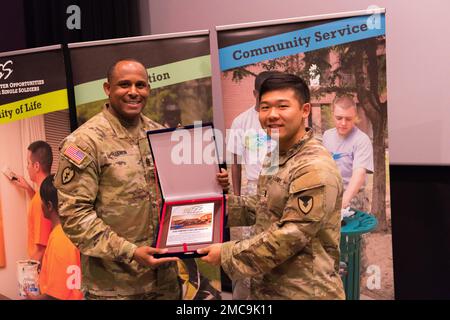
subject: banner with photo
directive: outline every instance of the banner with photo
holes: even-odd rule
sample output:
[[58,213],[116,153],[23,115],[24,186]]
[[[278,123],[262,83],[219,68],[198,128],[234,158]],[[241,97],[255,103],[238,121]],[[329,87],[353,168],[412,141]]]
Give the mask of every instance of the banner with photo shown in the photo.
[[33,161],[27,148],[33,144],[41,151],[49,146],[53,152],[40,153],[47,164],[52,163],[50,171],[55,173],[58,163],[58,149],[60,141],[70,133],[69,107],[67,90],[66,67],[63,51],[60,45],[0,53],[0,135],[3,139],[0,155],[0,205],[0,267],[5,266],[0,272],[0,292],[10,297],[17,296],[17,272],[16,261],[30,259],[35,255],[31,254],[37,246],[46,244],[51,228],[50,220],[46,219],[42,212],[39,194],[40,179],[37,172],[29,169],[39,160]]
[[[19,129],[23,138],[22,145],[25,149],[32,142],[38,140],[43,140],[49,143],[53,151],[52,173],[56,171],[58,159],[57,151],[61,140],[70,133],[69,106],[67,88],[66,68],[63,51],[60,45],[2,53],[0,53],[0,128],[11,134]],[[2,167],[4,173],[7,168],[8,163],[6,167]]]
[[208,31],[127,38],[116,40],[99,41],[76,44],[69,44],[73,77],[76,104],[77,122],[80,125],[99,112],[103,104],[108,100],[103,90],[103,84],[106,80],[106,73],[111,64],[121,58],[133,58],[142,62],[147,68],[151,90],[150,96],[143,112],[148,117],[166,127],[175,127],[180,124],[188,125],[201,120],[205,122],[212,121],[211,63],[210,59],[209,36]]
[[[394,299],[393,284],[388,161],[387,112],[386,55],[385,16],[384,9],[377,10],[332,14],[320,16],[251,23],[217,27],[222,87],[225,128],[234,128],[233,121],[239,117],[242,125],[242,114],[252,109],[256,102],[253,94],[255,78],[262,71],[281,71],[296,74],[306,81],[311,91],[312,114],[308,125],[314,129],[315,136],[322,140],[326,131],[330,130],[336,132],[339,120],[332,103],[343,97],[355,105],[356,115],[353,122],[370,140],[366,149],[374,149],[366,157],[373,161],[371,170],[367,170],[366,182],[358,193],[365,204],[363,212],[372,214],[378,221],[377,231],[363,235],[361,286],[362,293],[377,298]],[[353,153],[333,153],[335,161],[348,156],[351,165]],[[247,137],[242,148],[253,148],[250,141]],[[374,274],[379,275],[380,282],[371,283]]]
[[[176,127],[180,125],[191,125],[194,121],[213,122],[212,103],[211,71],[209,31],[196,31],[172,34],[147,36],[73,44],[69,44],[76,106],[76,121],[79,126],[99,112],[108,99],[103,90],[103,84],[106,80],[109,67],[116,61],[123,58],[132,58],[141,61],[147,69],[151,91],[143,114],[165,127]],[[189,300],[220,299],[221,284],[220,279],[220,269],[206,264],[199,259],[184,259],[178,263],[180,280],[183,284],[183,299]]]

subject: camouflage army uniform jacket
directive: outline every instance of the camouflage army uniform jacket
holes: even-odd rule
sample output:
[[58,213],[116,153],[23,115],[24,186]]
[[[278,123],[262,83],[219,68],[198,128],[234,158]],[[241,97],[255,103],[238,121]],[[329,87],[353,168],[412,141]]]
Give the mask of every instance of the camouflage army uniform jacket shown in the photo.
[[155,293],[155,298],[179,299],[176,263],[166,264],[156,269],[141,266],[131,258],[137,246],[151,245],[159,219],[159,199],[154,172],[154,168],[145,131],[162,127],[141,114],[141,127],[138,137],[132,137],[118,119],[110,113],[106,104],[102,111],[77,129],[62,142],[60,149],[60,163],[54,182],[58,191],[59,203],[59,213],[64,231],[81,252],[82,289],[91,295],[109,297],[126,296]]
[[231,279],[239,279],[247,276],[251,276],[251,298],[256,299],[344,299],[345,295],[339,274],[340,213],[343,191],[342,180],[335,163],[328,152],[321,143],[312,137],[312,130],[308,128],[305,136],[284,154],[280,154],[278,171],[271,175],[263,175],[268,165],[268,160],[263,166],[263,170],[259,178],[257,194],[253,196],[230,196],[228,204],[228,220],[229,226],[255,225],[255,236],[245,240],[223,243],[221,254],[221,265]]

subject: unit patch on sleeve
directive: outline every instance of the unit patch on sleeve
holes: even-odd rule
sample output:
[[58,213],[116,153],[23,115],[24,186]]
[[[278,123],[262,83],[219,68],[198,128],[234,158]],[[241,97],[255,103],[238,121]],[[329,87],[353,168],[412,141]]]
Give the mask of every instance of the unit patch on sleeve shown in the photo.
[[65,168],[64,168],[61,176],[62,182],[62,184],[66,184],[70,182],[73,178],[75,174],[74,169],[71,167],[67,167]]
[[298,204],[301,211],[306,215],[310,212],[313,207],[313,197],[311,196],[301,196],[299,197],[298,198]]

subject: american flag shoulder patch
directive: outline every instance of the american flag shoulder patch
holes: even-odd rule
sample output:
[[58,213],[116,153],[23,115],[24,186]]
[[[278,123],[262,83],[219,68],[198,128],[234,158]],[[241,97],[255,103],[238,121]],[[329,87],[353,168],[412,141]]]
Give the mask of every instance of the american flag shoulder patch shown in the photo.
[[86,157],[86,153],[85,153],[80,149],[77,147],[73,145],[69,145],[64,152],[65,157],[66,156],[77,164],[81,164],[82,162]]

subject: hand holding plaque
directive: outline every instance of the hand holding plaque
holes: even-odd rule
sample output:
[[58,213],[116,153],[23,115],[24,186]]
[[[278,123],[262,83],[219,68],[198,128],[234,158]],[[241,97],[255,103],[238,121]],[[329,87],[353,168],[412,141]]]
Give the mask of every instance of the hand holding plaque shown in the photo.
[[[201,256],[196,250],[222,241],[225,200],[222,188],[226,188],[228,184],[228,175],[226,171],[221,172],[217,157],[217,151],[212,126],[206,125],[150,131],[147,134],[163,199],[158,233],[155,248],[167,248],[167,252],[163,254],[155,254],[155,257],[168,256],[176,256],[182,258],[189,258]],[[183,153],[191,155],[196,152],[201,155],[208,154],[206,150],[213,151],[215,161],[180,161],[180,159],[174,159],[174,150],[180,150],[180,140],[173,136],[182,136],[190,141],[181,147],[192,148],[187,150],[183,149]],[[203,139],[196,139],[199,135]]]

